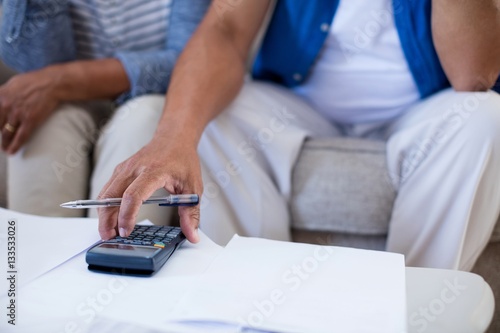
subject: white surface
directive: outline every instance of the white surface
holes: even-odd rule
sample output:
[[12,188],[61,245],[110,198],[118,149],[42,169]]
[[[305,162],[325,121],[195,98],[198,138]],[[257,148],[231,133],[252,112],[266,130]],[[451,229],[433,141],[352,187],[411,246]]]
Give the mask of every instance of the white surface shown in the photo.
[[[201,242],[195,245],[185,242],[174,254],[160,271],[152,277],[126,277],[95,273],[88,271],[83,253],[46,274],[19,290],[17,327],[8,326],[5,320],[0,320],[0,332],[35,332],[39,333],[70,332],[84,332],[93,324],[96,317],[101,316],[141,326],[148,325],[161,327],[165,314],[172,310],[178,300],[192,285],[194,281],[208,266],[222,248],[215,244],[200,231]],[[0,304],[6,304],[8,298],[0,298]],[[101,331],[92,329],[88,331],[94,333]],[[100,332],[109,332],[107,329]]]
[[[148,333],[159,332],[235,332],[235,327],[230,325],[221,326],[217,323],[200,323],[189,326],[165,322],[174,317],[176,309],[187,292],[203,287],[204,280],[198,281],[199,277],[221,253],[222,249],[200,232],[201,242],[195,245],[186,242],[172,257],[160,272],[151,278],[122,277],[88,272],[83,252],[62,265],[54,262],[55,267],[23,287],[19,286],[17,298],[17,323],[15,327],[7,324],[5,319],[0,321],[0,332],[121,332]],[[406,292],[408,301],[408,332],[471,333],[483,333],[491,320],[494,309],[494,298],[490,288],[481,277],[471,273],[443,270],[407,268]],[[240,254],[236,259],[245,260],[250,264],[245,273],[236,265],[226,270],[225,279],[208,284],[211,288],[204,294],[216,293],[215,297],[195,304],[195,313],[205,301],[207,313],[216,310],[213,305],[238,295],[228,294],[228,290],[241,290],[243,286],[248,293],[255,286],[266,286],[276,272],[276,267],[265,267],[264,262],[272,261],[284,255],[282,251],[266,249],[262,245],[250,247],[245,254]],[[317,270],[301,283],[298,292],[309,293],[310,283],[319,284],[326,279],[330,286],[322,292],[319,302],[324,302],[331,290],[338,286],[338,274],[326,278],[323,265],[318,265]],[[299,261],[280,262],[281,274],[295,264],[302,264],[307,257],[299,249],[313,249],[318,247],[307,245],[280,243],[288,248],[285,257],[299,251]],[[85,247],[94,242],[95,234],[79,233],[77,237]],[[269,290],[259,290],[250,296],[261,302],[269,295]],[[300,317],[310,309],[306,303],[292,305]],[[28,252],[40,261],[53,261],[51,257],[43,256],[43,251]],[[226,303],[224,309],[230,312],[239,308],[238,303]],[[373,280],[385,274],[378,265],[378,271],[368,275]],[[2,210],[2,218],[10,218],[16,214]],[[255,261],[263,253],[270,255],[269,260]],[[256,279],[249,281],[249,276],[256,273],[250,269],[261,272]],[[39,242],[32,246],[28,245],[26,250],[40,249]],[[431,319],[426,319],[420,309],[427,309]],[[3,309],[8,299],[1,295],[0,302]],[[351,283],[364,276],[351,275]],[[287,294],[288,300],[285,304],[291,304],[294,295]],[[54,244],[61,244],[65,240],[58,236]],[[66,226],[71,219],[57,222]],[[283,290],[288,292],[289,284],[284,283]],[[223,253],[232,257],[233,249]],[[350,262],[338,262],[349,267]],[[334,306],[328,306],[329,310],[334,313]],[[290,327],[290,332],[297,331],[296,327]],[[347,267],[342,274],[354,268]],[[27,216],[15,215],[24,220]],[[35,227],[32,232],[42,232]],[[187,296],[182,302],[191,301]],[[209,277],[215,272],[206,272]],[[298,318],[291,318],[290,324]],[[365,300],[357,301],[361,305]],[[256,240],[265,243],[270,241]]]
[[407,294],[409,299],[408,306],[408,321],[409,333],[482,333],[486,331],[493,317],[495,306],[494,296],[490,287],[481,276],[467,272],[447,270],[418,268],[406,268],[406,282]]
[[321,54],[310,75],[304,83],[296,89],[297,93],[307,98],[316,110],[331,120],[343,123],[361,123],[386,121],[395,117],[421,98],[403,52],[394,21],[393,1],[387,0],[367,0],[361,1],[341,0],[332,24],[325,22],[319,29],[329,33]]
[[[9,219],[16,219],[16,239],[17,255],[16,266],[18,273],[18,286],[22,286],[85,250],[100,239],[97,229],[97,219],[77,218],[64,218],[42,217],[24,214],[0,208],[0,267],[7,268],[7,226]],[[0,298],[7,295],[7,280],[2,277],[0,284]]]
[[284,242],[234,236],[223,252],[219,255],[193,288],[179,303],[174,312],[167,315],[168,321],[207,322],[221,322],[272,331],[289,332],[369,332],[400,333],[406,330],[406,300],[404,259],[402,255],[382,252]]
[[[494,312],[495,305],[492,291],[488,284],[479,276],[471,273],[458,271],[407,267],[406,272],[406,288],[408,304],[407,310],[408,326],[408,333],[482,333],[486,331]],[[202,333],[213,332],[219,333],[230,332],[241,332],[232,327],[210,326],[199,326],[199,330],[192,326],[171,326],[161,329],[138,325],[124,321],[118,323],[107,318],[98,318],[94,322],[91,332],[119,332],[148,333],[171,332],[181,333],[186,332],[198,332]],[[439,305],[441,300],[444,305],[441,311]]]

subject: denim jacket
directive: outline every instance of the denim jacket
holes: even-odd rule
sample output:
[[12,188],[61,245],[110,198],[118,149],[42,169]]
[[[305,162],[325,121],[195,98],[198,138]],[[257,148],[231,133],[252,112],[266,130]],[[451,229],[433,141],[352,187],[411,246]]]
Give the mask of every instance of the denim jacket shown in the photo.
[[[6,65],[20,72],[32,71],[53,64],[71,61],[76,59],[76,48],[73,35],[72,24],[68,8],[70,0],[2,0],[2,15],[0,31],[0,57]],[[166,93],[173,67],[180,53],[203,17],[211,0],[172,0],[170,20],[165,49],[156,51],[128,52],[117,52],[115,56],[122,62],[128,76],[132,89],[122,97],[120,101],[133,97],[149,93]]]

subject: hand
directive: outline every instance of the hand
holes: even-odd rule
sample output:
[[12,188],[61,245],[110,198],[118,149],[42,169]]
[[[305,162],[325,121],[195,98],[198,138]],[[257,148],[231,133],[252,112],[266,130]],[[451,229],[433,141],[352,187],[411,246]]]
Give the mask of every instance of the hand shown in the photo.
[[17,75],[12,78],[5,84],[0,87],[0,126],[2,141],[2,149],[9,154],[14,154],[26,143],[36,128],[42,124],[52,113],[60,103],[56,95],[55,85],[59,75],[49,68],[40,70]]
[[[184,194],[193,193],[201,195],[203,188],[200,167],[196,147],[180,143],[169,138],[161,138],[155,137],[151,142],[130,158],[117,166],[111,178],[101,191],[98,199],[117,197],[122,197],[122,206],[98,209],[99,219],[99,233],[103,240],[110,239],[118,235],[125,237],[129,235],[135,224],[135,220],[143,201],[151,196],[156,189],[163,188],[173,194]],[[195,243],[199,240],[197,230],[200,218],[200,209],[199,205],[192,207],[179,207],[180,222],[183,233],[190,242]]]

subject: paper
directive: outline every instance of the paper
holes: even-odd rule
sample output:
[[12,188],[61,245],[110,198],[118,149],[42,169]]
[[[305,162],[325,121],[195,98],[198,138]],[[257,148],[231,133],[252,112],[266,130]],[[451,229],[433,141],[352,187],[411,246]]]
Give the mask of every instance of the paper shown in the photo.
[[181,301],[165,322],[166,328],[170,322],[183,322],[189,325],[197,322],[232,323],[238,326],[280,332],[361,332],[400,333],[406,331],[406,301],[404,260],[403,255],[372,251],[281,242],[235,236],[191,290]]
[[[0,208],[0,265],[4,272],[11,271],[17,271],[16,282],[18,288],[22,286],[70,259],[85,250],[100,239],[97,227],[98,223],[97,219],[83,218],[66,218],[44,217],[24,214]],[[12,267],[7,261],[8,232],[15,239],[14,244],[8,244],[14,246],[17,257]],[[6,296],[8,288],[8,281],[2,277],[0,284],[0,297]],[[15,221],[15,225],[9,227],[9,221]]]
[[[114,331],[109,329],[110,325],[126,322],[138,327],[156,327],[162,331],[164,315],[173,309],[179,300],[192,286],[194,282],[207,268],[222,249],[200,231],[200,242],[196,244],[185,242],[174,253],[160,271],[151,277],[116,276],[88,271],[84,252],[38,278],[20,289],[17,301],[19,317],[15,328],[7,324],[4,320],[0,321],[0,332],[29,332],[46,333],[61,332],[97,333]],[[93,237],[85,236],[87,246],[93,242]],[[7,297],[0,297],[0,304],[6,304]],[[69,236],[74,233],[65,231]],[[145,332],[151,332],[145,328]]]

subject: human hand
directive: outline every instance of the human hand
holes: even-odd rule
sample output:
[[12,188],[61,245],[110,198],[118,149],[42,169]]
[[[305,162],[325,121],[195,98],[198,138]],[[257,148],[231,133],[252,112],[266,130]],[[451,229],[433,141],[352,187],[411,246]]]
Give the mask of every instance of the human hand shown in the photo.
[[2,149],[9,154],[15,154],[28,140],[37,127],[41,125],[54,111],[60,102],[56,94],[56,84],[60,73],[56,73],[57,69],[49,68],[17,75],[13,77],[5,84],[0,87],[0,126],[2,141]]
[[[155,137],[151,142],[130,158],[117,166],[111,178],[101,191],[99,199],[118,197],[122,197],[122,203],[120,207],[98,208],[99,220],[99,233],[103,240],[110,239],[118,235],[125,237],[129,235],[135,224],[137,215],[143,201],[149,198],[157,189],[162,188],[173,194],[184,194],[193,193],[201,196],[203,189],[200,167],[196,147],[163,137]],[[179,207],[180,222],[183,233],[190,242],[195,243],[199,240],[197,230],[200,218],[200,209],[198,205],[190,207],[183,206]]]

